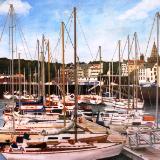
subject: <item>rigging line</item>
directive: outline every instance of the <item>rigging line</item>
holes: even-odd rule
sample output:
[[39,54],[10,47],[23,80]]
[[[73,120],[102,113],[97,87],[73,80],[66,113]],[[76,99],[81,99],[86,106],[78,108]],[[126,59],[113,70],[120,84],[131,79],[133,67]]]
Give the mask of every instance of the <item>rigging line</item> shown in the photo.
[[17,44],[16,35],[17,37],[16,30],[16,24],[15,27],[15,37],[14,35],[15,41],[15,49],[16,57],[18,57],[17,48]]
[[33,60],[31,55],[31,51],[30,53],[29,48],[25,37],[21,27],[19,23],[18,22],[17,14],[14,12],[15,18],[16,23],[17,21],[17,28],[19,29],[19,33],[22,35],[20,36],[22,41],[23,38],[24,43],[26,46],[26,48],[28,52],[31,59],[32,60]]
[[124,49],[121,51],[122,55],[121,56],[121,60],[123,57],[124,53],[128,40],[127,38],[124,46]]
[[147,43],[147,47],[146,48],[144,58],[146,56],[148,49],[151,38],[154,26],[156,18],[156,16],[155,14],[153,22],[149,36],[148,42]]
[[[22,45],[24,50],[25,55],[26,53],[26,59],[27,57],[27,53],[25,48],[23,39],[21,34],[20,33],[19,31],[19,35],[22,41]],[[15,24],[17,21],[17,28],[18,26],[18,20],[15,12],[13,12],[14,14],[15,19],[14,17],[15,21]]]
[[6,18],[2,31],[0,38],[0,42],[1,42],[4,31],[8,20],[9,15],[9,11],[6,17]]
[[73,12],[72,10],[70,17],[69,17],[67,22],[66,25],[67,27],[69,23],[69,22],[73,17]]
[[99,52],[99,47],[98,50],[96,54],[95,60],[96,62]]
[[26,54],[26,59],[28,59],[27,53],[25,48],[24,41],[22,38],[22,36],[19,31],[19,35],[22,41],[22,45],[24,50],[25,56]]
[[71,43],[73,48],[74,48],[74,46],[70,36],[65,24],[64,22],[64,26],[67,33],[69,39]]
[[129,49],[129,56],[130,58],[130,54],[131,54],[134,41],[134,38],[136,37],[133,36],[132,42]]
[[118,48],[118,41],[115,49],[115,50],[113,54],[112,60],[113,62],[113,59]]
[[[117,51],[119,45],[119,43],[117,42],[116,48],[115,48],[114,54],[113,53],[112,62],[113,62],[113,59]],[[116,71],[116,74],[118,74],[118,72],[119,71],[117,67],[117,71]],[[117,77],[115,78],[116,81]],[[119,62],[117,61],[117,62]],[[116,62],[115,63],[116,63]],[[114,66],[114,65],[113,65]],[[114,67],[113,68],[114,68]]]
[[[70,32],[72,23],[73,18],[72,17],[69,28],[69,32]],[[69,38],[69,36],[67,36],[67,39],[65,44],[65,48],[66,50],[66,46],[68,42]]]
[[36,43],[36,47],[34,57],[35,60],[37,57],[37,53],[38,47],[38,43]]
[[137,44],[139,53],[141,54],[140,43],[139,45],[138,35],[137,38]]
[[[56,51],[61,39],[61,28],[59,32],[59,37],[55,46],[53,50],[53,54],[52,52],[53,55],[55,53],[56,55],[55,51]],[[72,10],[70,17],[69,17],[67,22],[66,25],[66,27],[73,16],[73,12]]]
[[33,59],[29,50],[29,49],[26,39],[25,39],[23,31],[21,29],[21,32],[22,36],[21,37],[23,38],[24,42],[25,46],[26,44],[26,48],[28,52],[31,59],[32,61]]
[[89,43],[87,41],[84,31],[80,22],[80,20],[77,14],[77,20],[79,24],[81,31],[84,37],[84,39],[89,50],[90,54],[93,60],[93,55],[90,48]]
[[[55,51],[56,51],[61,39],[61,35],[60,37],[61,33],[61,31],[59,31],[59,37],[55,46],[53,50],[53,55],[55,53],[56,54]],[[55,56],[56,56],[56,55],[55,55]]]

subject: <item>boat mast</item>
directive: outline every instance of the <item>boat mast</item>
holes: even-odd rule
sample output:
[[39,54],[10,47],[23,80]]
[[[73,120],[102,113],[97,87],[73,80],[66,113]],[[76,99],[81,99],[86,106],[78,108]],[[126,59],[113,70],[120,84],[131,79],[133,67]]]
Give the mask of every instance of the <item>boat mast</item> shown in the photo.
[[39,40],[37,40],[37,44],[38,48],[37,51],[38,49],[38,80],[37,78],[38,84],[38,98],[40,95],[40,61],[39,56],[40,58],[39,52],[40,54],[39,44]]
[[10,10],[11,24],[10,29],[11,27],[11,44],[12,58],[11,66],[12,80],[12,95],[14,95],[14,70],[13,72],[14,66],[14,46],[13,42],[14,36],[13,38],[14,34],[13,36],[14,23],[13,25],[14,21],[13,23],[13,12],[14,8],[13,10],[13,4],[10,4]]
[[62,36],[61,41],[62,39],[61,43],[62,41],[62,82],[63,86],[62,90],[63,90],[62,94],[63,100],[63,105],[64,109],[63,107],[64,115],[64,126],[66,126],[66,119],[65,115],[66,117],[65,106],[65,63],[64,48],[64,22],[61,22],[61,32]]
[[[128,73],[128,109],[129,111],[130,103],[130,80],[129,67],[129,63],[128,63],[127,67]],[[129,34],[127,38],[128,44],[128,62],[129,62],[130,56],[130,39]]]
[[48,39],[48,81],[49,83],[48,88],[49,102],[49,108],[50,106],[50,44]]
[[159,90],[159,12],[157,12],[157,79],[156,94],[156,128],[158,128],[158,109],[159,101],[158,103],[159,97],[159,93],[158,88]]
[[101,63],[102,63],[101,56],[101,46],[99,46],[99,52],[100,64],[100,83],[99,81],[100,85],[100,90],[99,95],[102,96],[102,92],[101,79],[101,72],[102,68]]
[[33,95],[35,96],[37,93],[36,82],[37,84],[37,71],[35,66],[34,77],[33,82],[34,80],[33,89]]
[[120,58],[121,54],[120,56],[121,50],[121,41],[120,40],[118,41],[119,47],[119,99],[121,99],[121,56]]
[[26,92],[25,81],[25,67],[24,70],[24,83],[23,81],[24,85],[24,90],[23,88],[24,92],[24,97],[26,95],[25,92]]
[[137,62],[138,58],[137,60],[138,53],[137,44],[137,35],[136,31],[134,35],[135,37],[135,86],[136,84],[135,89],[135,101],[136,105],[135,103],[136,107],[135,105],[136,109],[137,111],[137,105],[138,91],[138,79],[137,66]]
[[111,81],[110,78],[111,80],[110,73],[111,73],[110,70],[110,61],[109,64],[109,81],[108,79],[109,83],[108,81],[109,87],[109,97],[111,97],[111,90],[110,81]]
[[41,54],[42,60],[41,64],[42,62],[42,74],[41,72],[42,76],[42,91],[43,101],[43,105],[45,102],[45,68],[44,59],[45,61],[44,52],[44,46],[45,38],[43,34],[42,39],[42,53]]
[[[11,24],[10,29],[11,27],[11,47],[12,57],[11,66],[12,80],[12,90],[13,102],[14,100],[14,42],[13,44],[14,36],[13,32],[14,30],[14,26],[13,13],[14,11],[13,4],[10,4],[10,12]],[[14,115],[13,115],[13,131],[15,131],[15,120]],[[13,113],[14,114],[14,106],[13,104],[12,111],[12,115]]]
[[31,70],[31,66],[29,69],[29,93],[30,97],[32,93],[31,89],[32,91],[31,86],[31,82],[32,84],[31,79],[31,73],[32,75]]
[[76,7],[74,7],[74,74],[75,88],[75,109],[74,113],[75,119],[74,118],[75,124],[75,142],[77,142],[77,115],[78,101],[77,102],[78,94],[78,87],[77,72],[77,42],[76,27]]
[[113,74],[113,59],[112,57],[111,68],[111,74],[112,80],[111,91],[111,95],[113,98],[113,83],[114,79]]
[[20,105],[21,91],[21,72],[20,65],[21,67],[20,62],[20,52],[19,55],[18,62],[19,76],[19,105]]

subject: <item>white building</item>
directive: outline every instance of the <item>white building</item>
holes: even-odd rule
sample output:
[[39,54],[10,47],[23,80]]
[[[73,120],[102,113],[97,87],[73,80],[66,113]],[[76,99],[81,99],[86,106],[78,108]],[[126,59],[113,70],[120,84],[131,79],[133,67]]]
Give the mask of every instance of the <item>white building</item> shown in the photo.
[[88,77],[93,79],[97,80],[100,73],[103,73],[103,63],[100,64],[98,63],[94,64],[89,64],[88,71]]
[[[157,80],[157,63],[153,64],[149,64],[145,63],[147,64],[142,68],[140,68],[138,74],[139,80],[139,84],[140,84],[155,83]],[[160,75],[160,65],[158,68],[159,74]],[[159,77],[158,84],[160,84],[160,76]]]
[[121,65],[122,72],[122,76],[128,76],[128,66],[127,62],[123,62]]

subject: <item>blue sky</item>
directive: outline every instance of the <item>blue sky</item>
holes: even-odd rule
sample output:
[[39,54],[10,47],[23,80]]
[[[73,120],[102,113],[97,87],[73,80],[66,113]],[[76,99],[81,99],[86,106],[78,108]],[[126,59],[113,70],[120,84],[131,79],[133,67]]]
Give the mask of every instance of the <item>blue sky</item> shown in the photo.
[[[77,23],[78,33],[77,31],[78,41],[78,54],[80,61],[90,62],[96,58],[98,47],[100,44],[102,47],[102,56],[103,60],[108,61],[112,59],[115,48],[118,40],[122,40],[122,49],[124,45],[128,34],[132,37],[135,31],[137,32],[140,44],[141,52],[144,53],[146,47],[149,34],[155,13],[159,11],[160,5],[160,0],[86,0],[25,0],[0,0],[0,32],[2,31],[2,27],[4,22],[4,17],[8,10],[8,4],[13,3],[18,18],[30,51],[31,55],[25,55],[23,50],[23,46],[20,41],[17,41],[17,50],[22,53],[21,56],[26,59],[28,58],[35,59],[36,41],[37,39],[41,39],[43,33],[47,39],[50,39],[51,43],[51,48],[53,60],[58,59],[59,63],[61,59],[60,53],[61,55],[60,45],[58,45],[57,49],[53,52],[59,37],[60,25],[61,21],[67,22],[70,15],[74,6],[77,7],[77,12],[80,23]],[[8,43],[7,37],[8,33],[6,28],[0,46],[1,57],[10,57],[7,47]],[[73,49],[71,45],[67,40],[67,38],[64,38],[67,42],[65,53],[66,58],[66,62],[71,62],[73,58]],[[151,43],[149,49],[148,55],[150,55],[151,45],[156,36],[153,34]],[[70,35],[73,40],[73,25],[72,23],[71,27],[71,31]],[[81,29],[80,24],[85,34],[86,40],[84,38]],[[115,61],[118,57],[118,52],[114,57]],[[87,45],[91,48],[91,54],[87,46]],[[67,37],[67,34],[64,36]]]

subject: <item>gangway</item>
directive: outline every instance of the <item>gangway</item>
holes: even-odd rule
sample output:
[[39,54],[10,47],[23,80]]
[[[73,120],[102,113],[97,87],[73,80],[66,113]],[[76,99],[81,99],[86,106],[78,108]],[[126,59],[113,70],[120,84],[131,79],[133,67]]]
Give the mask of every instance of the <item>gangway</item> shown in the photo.
[[143,131],[137,131],[133,133],[127,135],[128,142],[127,146],[130,148],[135,149],[147,147],[151,147],[155,144],[160,144],[160,129],[149,129],[151,130]]

